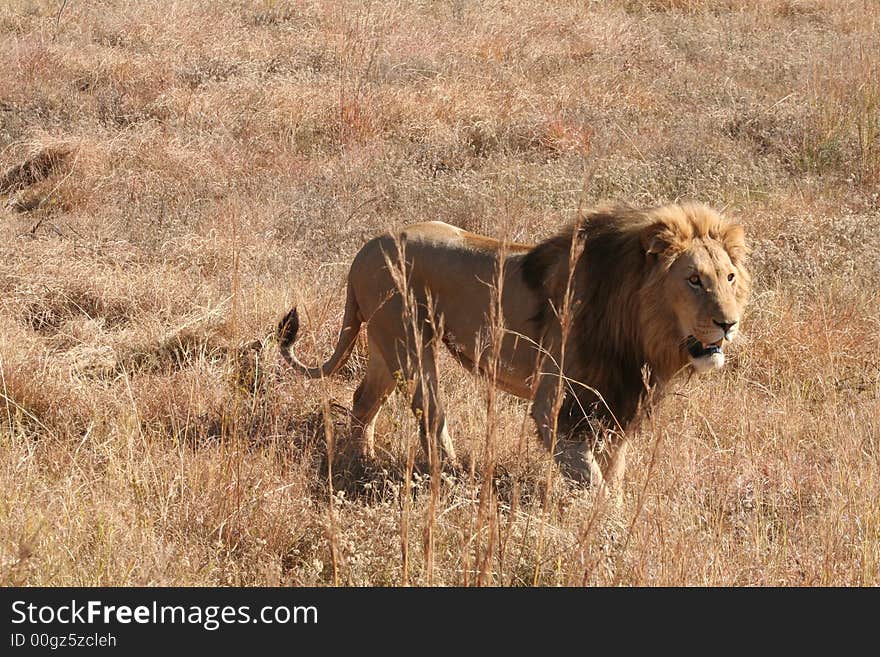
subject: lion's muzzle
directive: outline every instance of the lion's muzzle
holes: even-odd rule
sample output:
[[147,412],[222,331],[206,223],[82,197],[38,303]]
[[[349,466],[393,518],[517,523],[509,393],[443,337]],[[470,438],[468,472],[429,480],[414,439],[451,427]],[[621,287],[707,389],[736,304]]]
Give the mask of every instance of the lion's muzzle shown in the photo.
[[724,366],[725,358],[722,348],[724,338],[718,340],[712,343],[703,343],[691,334],[686,340],[685,346],[690,356],[691,364],[698,373],[719,369]]

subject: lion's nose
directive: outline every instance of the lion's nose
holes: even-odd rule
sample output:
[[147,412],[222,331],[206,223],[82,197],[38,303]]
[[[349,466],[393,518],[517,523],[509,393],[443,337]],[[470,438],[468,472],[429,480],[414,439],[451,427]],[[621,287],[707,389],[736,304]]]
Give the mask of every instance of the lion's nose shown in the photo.
[[713,320],[714,324],[720,327],[723,331],[726,336],[730,330],[738,321],[728,322],[720,322],[716,320]]

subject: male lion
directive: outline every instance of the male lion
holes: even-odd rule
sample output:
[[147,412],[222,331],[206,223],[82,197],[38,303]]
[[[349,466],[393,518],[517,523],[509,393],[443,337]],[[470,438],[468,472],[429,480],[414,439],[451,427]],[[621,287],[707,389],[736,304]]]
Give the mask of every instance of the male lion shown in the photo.
[[[311,378],[333,375],[349,356],[362,322],[368,322],[368,358],[365,376],[354,394],[352,430],[365,458],[374,456],[374,421],[381,405],[394,387],[398,372],[414,383],[411,406],[419,421],[422,443],[429,457],[437,439],[447,459],[456,460],[439,394],[435,356],[439,341],[467,368],[491,374],[501,389],[532,402],[531,413],[545,446],[552,451],[563,471],[575,479],[618,486],[625,466],[625,430],[635,422],[650,394],[653,399],[676,374],[688,368],[700,373],[724,366],[724,342],[734,339],[750,288],[743,229],[702,204],[672,205],[648,209],[620,205],[600,207],[536,246],[503,243],[441,222],[420,223],[370,240],[355,257],[349,272],[343,325],[333,356],[320,367],[306,367],[290,351],[300,325],[295,307],[279,324],[278,335],[282,355],[295,370]],[[578,428],[585,429],[588,440],[572,441],[570,436]]]

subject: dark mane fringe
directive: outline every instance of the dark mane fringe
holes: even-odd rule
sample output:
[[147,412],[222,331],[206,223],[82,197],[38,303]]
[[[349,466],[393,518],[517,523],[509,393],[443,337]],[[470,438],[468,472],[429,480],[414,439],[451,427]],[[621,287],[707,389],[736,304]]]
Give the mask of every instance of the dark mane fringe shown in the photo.
[[536,245],[524,256],[521,267],[522,276],[528,286],[546,300],[540,305],[532,319],[538,326],[544,326],[552,317],[552,307],[558,307],[563,291],[555,289],[559,284],[557,279],[561,278],[564,284],[568,277],[568,263],[570,259],[571,242],[576,226],[572,224],[567,226],[554,236]]
[[[742,225],[728,223],[720,214],[703,204],[687,203],[643,209],[625,205],[608,205],[592,211],[554,236],[537,245],[523,256],[520,269],[525,282],[542,299],[532,319],[541,335],[557,321],[554,309],[561,308],[570,277],[575,306],[563,370],[566,377],[579,383],[572,383],[559,419],[561,429],[577,430],[583,423],[628,426],[639,418],[643,408],[649,410],[646,398],[657,399],[662,395],[664,384],[688,363],[660,288],[676,255],[688,249],[693,239],[714,239],[722,244],[738,272],[737,299],[743,305],[749,296],[750,276],[744,265],[748,255]],[[575,238],[575,270],[569,278],[572,245]]]
[[602,398],[586,387],[572,384],[574,390],[567,394],[560,418],[560,430],[565,433],[580,429],[585,421],[592,426],[597,422],[613,427],[618,421],[624,428],[638,416],[642,400],[647,393],[642,370],[646,362],[642,339],[639,290],[643,282],[641,274],[645,269],[645,254],[640,241],[641,232],[652,222],[646,214],[629,206],[618,205],[599,208],[537,245],[524,256],[522,274],[526,283],[546,300],[537,310],[533,320],[542,325],[555,320],[554,307],[559,308],[566,290],[572,241],[577,236],[584,248],[576,262],[573,278],[574,297],[579,303],[573,316],[573,330],[565,366],[566,375],[599,392]]

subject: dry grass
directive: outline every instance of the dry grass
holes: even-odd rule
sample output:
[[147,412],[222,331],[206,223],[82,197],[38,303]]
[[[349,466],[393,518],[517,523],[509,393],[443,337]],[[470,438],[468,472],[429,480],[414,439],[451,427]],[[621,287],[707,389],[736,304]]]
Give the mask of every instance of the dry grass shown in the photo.
[[[880,8],[869,0],[683,0],[534,3],[249,2],[73,0],[57,20],[57,1],[11,0],[0,5],[0,480],[0,583],[41,585],[228,584],[880,584],[880,198]],[[338,329],[347,263],[365,238],[394,225],[429,218],[524,242],[547,236],[582,204],[611,197],[652,204],[684,197],[704,199],[744,221],[754,244],[755,295],[740,344],[723,373],[682,382],[634,437],[622,510],[598,519],[590,495],[553,475],[521,402],[497,395],[444,360],[443,378],[457,450],[471,468],[456,480],[409,473],[419,441],[404,396],[394,395],[378,420],[383,471],[364,473],[345,453],[345,411],[364,357],[361,349],[338,380],[304,383],[281,369],[267,335],[283,311],[299,302],[306,327],[298,349],[305,361],[325,357]],[[325,421],[335,439],[329,478]]]

